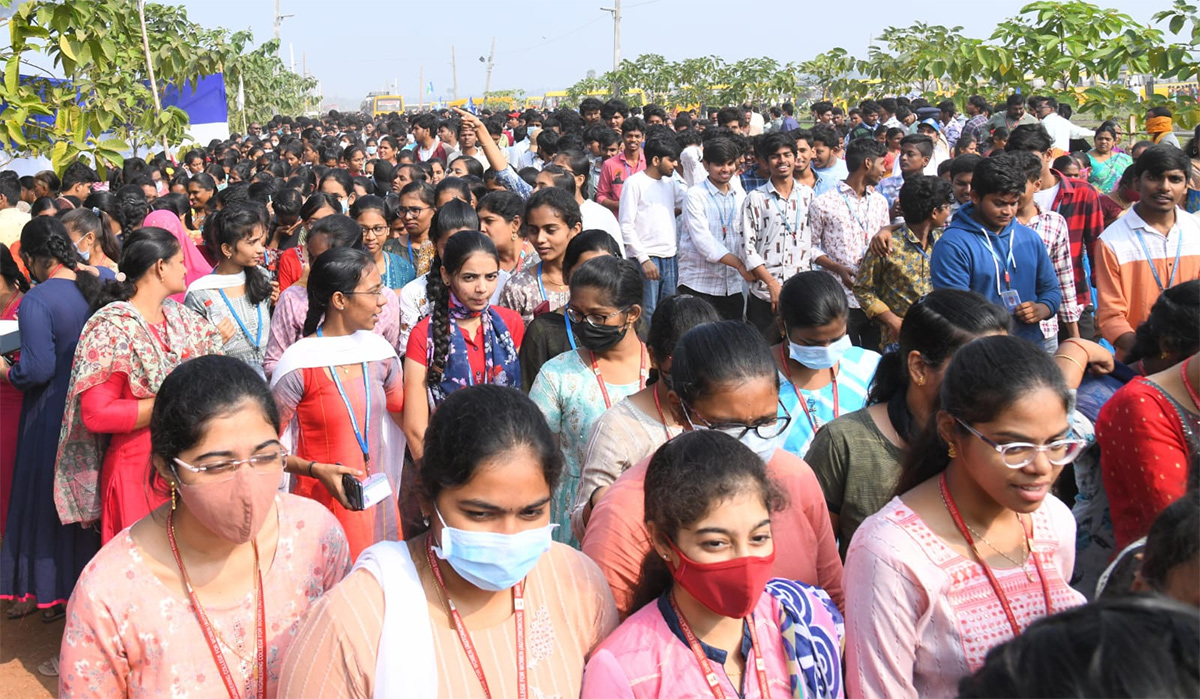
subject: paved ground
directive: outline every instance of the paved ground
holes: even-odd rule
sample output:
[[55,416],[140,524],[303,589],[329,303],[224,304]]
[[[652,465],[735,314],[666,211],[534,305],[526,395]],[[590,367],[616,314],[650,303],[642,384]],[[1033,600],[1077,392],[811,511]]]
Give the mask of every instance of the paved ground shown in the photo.
[[0,602],[0,684],[5,699],[41,699],[55,696],[57,688],[57,677],[44,677],[37,670],[38,666],[54,657],[57,653],[65,622],[60,620],[51,624],[44,624],[38,613],[16,620],[8,620],[7,615],[11,602]]

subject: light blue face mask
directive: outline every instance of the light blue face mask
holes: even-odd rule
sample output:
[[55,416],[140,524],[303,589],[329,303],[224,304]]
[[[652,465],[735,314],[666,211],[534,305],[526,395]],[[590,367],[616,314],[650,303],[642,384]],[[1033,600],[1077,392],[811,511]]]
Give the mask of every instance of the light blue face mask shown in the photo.
[[368,146],[367,145],[366,150],[368,154],[369,155],[373,156],[377,154],[377,146]]
[[804,346],[789,341],[789,353],[791,358],[810,369],[829,369],[838,364],[844,353],[853,346],[848,334],[827,346]]
[[496,592],[510,589],[525,578],[552,544],[552,534],[556,524],[512,534],[463,530],[449,527],[435,507],[435,512],[442,523],[441,545],[432,547],[438,558],[447,561],[462,578],[481,589]]
[[85,249],[81,250],[77,246],[77,252],[81,261],[85,263],[85,264],[89,262],[91,253],[92,251],[90,247]]

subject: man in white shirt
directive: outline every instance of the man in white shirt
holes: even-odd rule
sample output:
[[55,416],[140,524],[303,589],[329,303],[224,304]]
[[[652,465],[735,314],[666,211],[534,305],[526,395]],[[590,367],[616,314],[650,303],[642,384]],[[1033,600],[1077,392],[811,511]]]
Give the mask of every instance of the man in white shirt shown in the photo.
[[735,252],[740,248],[741,210],[745,197],[744,191],[732,186],[739,152],[738,147],[727,138],[717,137],[705,143],[703,164],[708,174],[707,178],[688,189],[684,207],[678,257],[679,292],[693,295],[709,301],[723,318],[730,320],[742,320],[744,313],[744,281],[749,277],[744,264]]
[[444,164],[459,156],[459,151],[440,141],[436,134],[438,123],[437,117],[430,113],[424,113],[417,116],[413,121],[411,127],[411,134],[414,139],[415,149],[418,159],[422,162],[426,162],[434,158],[439,158]]
[[21,187],[19,178],[13,170],[0,173],[0,243],[10,246],[19,241],[22,228],[31,218],[30,214],[20,210],[17,206],[21,199]]
[[1087,129],[1079,126],[1058,114],[1058,104],[1056,98],[1045,96],[1035,96],[1030,100],[1034,114],[1041,120],[1041,124],[1053,141],[1053,147],[1064,152],[1070,152],[1070,139],[1090,139],[1095,135],[1093,130]]
[[687,190],[681,181],[673,178],[680,154],[679,141],[672,135],[664,135],[648,141],[644,150],[645,170],[633,174],[625,182],[619,199],[619,220],[627,254],[641,264],[645,281],[643,311],[648,316],[652,315],[658,301],[674,295],[677,282],[677,241],[675,217],[683,205]]

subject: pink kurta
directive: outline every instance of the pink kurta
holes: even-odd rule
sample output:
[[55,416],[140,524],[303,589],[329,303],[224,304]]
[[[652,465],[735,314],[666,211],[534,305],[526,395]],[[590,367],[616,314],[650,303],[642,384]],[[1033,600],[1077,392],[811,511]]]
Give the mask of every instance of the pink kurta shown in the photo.
[[[981,565],[958,554],[928,528],[922,519],[899,498],[893,498],[881,511],[868,518],[857,531],[848,550],[844,577],[846,606],[846,696],[891,699],[957,696],[958,681],[981,666],[988,650],[1014,637],[1011,628]],[[1075,555],[1075,522],[1069,509],[1055,497],[1049,495],[1033,516],[1032,548],[1047,577],[1053,611],[1058,612],[1085,603],[1085,598],[1069,586]],[[1032,583],[1021,568],[993,568],[1021,629],[1047,614],[1041,585],[1035,570]],[[1034,571],[1032,560],[1026,566]]]
[[[225,687],[189,600],[146,571],[144,554],[126,530],[107,544],[86,567],[70,599],[60,655],[59,697],[225,697]],[[273,561],[263,571],[263,597],[266,611],[268,696],[276,693],[282,658],[308,608],[347,573],[350,564],[345,536],[332,514],[317,502],[283,493],[276,499],[279,516],[279,537]],[[235,645],[243,642],[248,658],[254,655],[254,592],[249,592],[237,606],[224,609],[204,606],[220,637]],[[228,649],[222,648],[235,681],[242,683],[242,696],[253,696],[250,666]]]

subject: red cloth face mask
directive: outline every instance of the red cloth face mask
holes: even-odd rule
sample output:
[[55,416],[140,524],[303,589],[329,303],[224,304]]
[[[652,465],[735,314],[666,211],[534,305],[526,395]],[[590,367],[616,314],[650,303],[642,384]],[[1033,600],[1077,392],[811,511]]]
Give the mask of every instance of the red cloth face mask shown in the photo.
[[713,563],[699,563],[688,558],[669,538],[668,543],[681,560],[671,571],[674,580],[695,599],[715,613],[732,618],[744,618],[750,615],[764,591],[767,581],[771,579],[775,554],[774,548],[767,556],[749,556]]

